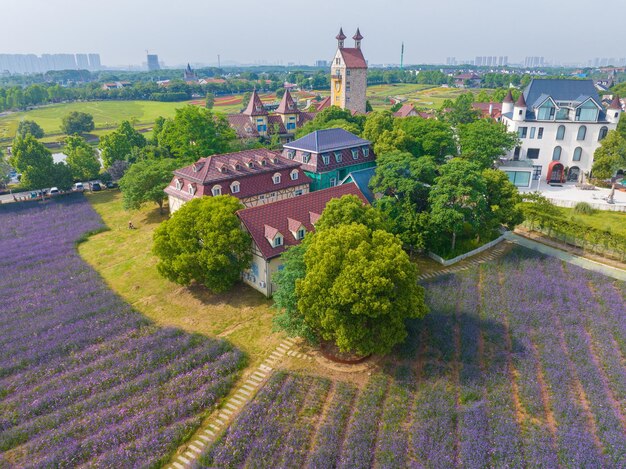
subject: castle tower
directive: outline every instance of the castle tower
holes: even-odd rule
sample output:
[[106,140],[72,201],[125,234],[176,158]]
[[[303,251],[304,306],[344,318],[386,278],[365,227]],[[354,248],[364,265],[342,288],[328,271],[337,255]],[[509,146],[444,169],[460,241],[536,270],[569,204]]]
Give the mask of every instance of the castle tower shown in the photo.
[[242,113],[250,118],[251,123],[256,129],[260,136],[266,136],[268,127],[268,112],[263,105],[263,104],[255,89],[254,89],[251,97],[246,109]]
[[280,116],[287,131],[294,132],[297,126],[299,110],[289,91],[290,90],[286,90],[279,105],[275,113]]
[[507,94],[503,101],[502,106],[502,114],[512,113],[514,109],[514,103],[512,93],[510,89],[509,89]]
[[354,112],[361,113],[366,113],[367,63],[364,58],[361,48],[361,42],[363,38],[358,28],[353,38],[355,43],[353,48],[346,48],[344,42],[346,37],[341,28],[336,38],[338,42],[338,48],[331,65],[331,105],[337,106],[343,109],[348,109]]
[[621,102],[619,96],[615,94],[607,110],[606,114],[606,118],[608,122],[613,123],[618,123],[622,112]]
[[526,117],[527,105],[523,93],[522,93],[517,101],[514,106],[513,113],[513,121],[524,121]]

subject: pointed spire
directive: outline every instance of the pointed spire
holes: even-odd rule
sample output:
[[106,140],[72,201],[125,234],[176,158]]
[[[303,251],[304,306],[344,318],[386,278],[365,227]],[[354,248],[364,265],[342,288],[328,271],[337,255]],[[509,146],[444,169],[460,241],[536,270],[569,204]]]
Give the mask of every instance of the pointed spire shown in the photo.
[[515,104],[516,107],[527,107],[526,101],[525,101],[523,93],[522,93]]
[[190,72],[192,71],[189,62],[187,65],[187,71]]
[[360,32],[359,28],[357,26],[357,30],[353,38],[355,41],[359,41],[363,39],[363,37]]
[[243,113],[244,115],[253,116],[268,115],[267,109],[265,109],[261,100],[257,93],[255,88],[252,93],[250,100],[246,109]]
[[342,27],[340,27],[340,30],[336,38],[338,41],[342,41],[346,39],[346,37],[344,33],[343,32]]
[[511,89],[509,89],[507,94],[503,102],[506,103],[514,103],[512,94]]
[[615,94],[608,108],[608,109],[621,110],[622,110],[621,102],[619,96],[620,95]]
[[298,108],[289,91],[290,90],[286,90],[276,111],[277,114],[294,114],[299,112]]

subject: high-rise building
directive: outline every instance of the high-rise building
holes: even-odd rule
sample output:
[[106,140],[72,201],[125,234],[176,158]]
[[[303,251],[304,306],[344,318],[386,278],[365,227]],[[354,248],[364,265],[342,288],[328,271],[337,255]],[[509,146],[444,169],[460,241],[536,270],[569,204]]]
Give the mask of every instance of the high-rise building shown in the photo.
[[88,54],[90,70],[94,71],[98,71],[102,69],[100,55],[95,53],[91,53],[89,54]]
[[158,55],[154,54],[147,54],[147,66],[149,71],[151,71],[160,70],[160,66],[158,58]]
[[76,57],[76,64],[78,69],[81,70],[89,70],[90,66],[89,65],[89,59],[87,54],[76,54],[75,59]]
[[315,67],[323,68],[327,68],[329,65],[328,61],[326,60],[317,60],[315,63]]

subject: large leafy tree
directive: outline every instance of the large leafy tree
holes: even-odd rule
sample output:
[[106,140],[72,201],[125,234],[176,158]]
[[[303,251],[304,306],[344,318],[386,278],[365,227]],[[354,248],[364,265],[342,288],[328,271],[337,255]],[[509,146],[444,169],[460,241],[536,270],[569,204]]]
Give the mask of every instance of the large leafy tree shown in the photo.
[[201,157],[228,151],[231,140],[235,139],[235,134],[224,117],[212,114],[210,110],[195,106],[187,106],[176,110],[175,118],[166,120],[158,137],[159,144],[164,147],[174,156],[189,161],[194,161]]
[[27,133],[37,138],[44,138],[44,132],[42,128],[34,121],[30,120],[24,120],[19,123],[16,134],[18,136],[24,137]]
[[394,127],[394,119],[393,115],[390,111],[384,110],[386,111],[375,111],[367,115],[364,126],[363,133],[363,138],[367,139],[376,144],[385,131],[392,131]]
[[67,157],[66,162],[71,172],[72,178],[78,180],[88,180],[97,177],[100,170],[100,162],[94,148],[86,142],[84,138],[76,135],[67,137],[65,141],[66,145],[65,150]]
[[514,133],[508,132],[503,124],[487,119],[481,119],[471,123],[459,125],[458,130],[462,157],[467,158],[474,162],[480,167],[484,169],[493,167],[495,160],[504,155],[518,144],[518,138]]
[[470,92],[459,95],[454,101],[448,99],[443,102],[441,108],[441,113],[444,118],[454,126],[461,124],[465,124],[473,122],[479,119],[480,115],[480,111],[473,109],[472,104],[474,100],[474,95]]
[[142,160],[132,165],[124,174],[119,183],[123,198],[123,204],[126,209],[137,209],[146,203],[152,202],[157,204],[161,212],[163,211],[163,203],[166,196],[164,190],[171,180],[173,170],[180,166],[180,162],[169,159],[162,160]]
[[12,147],[12,155],[9,161],[17,171],[22,174],[21,185],[31,188],[42,188],[54,186],[54,165],[53,158],[50,151],[32,135],[28,134],[23,137],[18,136],[14,141]]
[[306,274],[303,279],[296,281],[296,292],[298,299],[298,310],[302,312],[305,322],[321,339],[332,341],[342,351],[362,354],[387,353],[407,336],[405,320],[426,315],[423,288],[417,284],[417,270],[402,248],[400,240],[384,230],[372,230],[364,225],[354,223],[320,230],[312,238],[304,255]]
[[426,119],[416,116],[398,119],[395,119],[394,126],[404,131],[410,137],[411,142],[407,149],[411,153],[415,156],[430,155],[439,163],[444,163],[445,156],[458,154],[453,131],[449,123],[444,121],[433,119]]
[[523,222],[524,218],[520,205],[522,199],[516,186],[510,182],[507,175],[502,171],[494,169],[487,169],[482,172],[482,176],[485,182],[486,194],[486,201],[490,211],[490,219],[492,227],[495,228],[499,225],[503,225],[509,228],[513,228],[517,225]]
[[368,204],[366,204],[358,197],[354,195],[345,195],[340,198],[329,201],[315,226],[316,231],[321,231],[326,229],[344,224],[358,223],[366,226],[371,229],[386,229],[388,225],[388,221],[380,211]]
[[485,182],[478,167],[470,161],[456,158],[440,167],[440,176],[436,178],[435,185],[429,193],[430,217],[431,224],[441,233],[451,237],[451,250],[455,249],[457,235],[462,232],[465,224],[469,225],[474,231],[478,232],[483,224],[487,220],[489,213],[489,208],[487,204]]
[[366,116],[355,115],[354,117],[349,110],[340,108],[336,106],[331,106],[317,113],[315,118],[296,130],[296,138],[303,136],[315,131],[330,128],[342,128],[357,135],[361,133]]
[[0,149],[0,189],[4,189],[10,181],[10,177],[9,174],[12,169],[11,165],[5,159],[2,151]]
[[123,121],[117,129],[101,138],[99,146],[105,169],[108,168],[116,161],[129,161],[133,149],[138,148],[142,148],[146,146],[146,141],[145,137],[135,130],[129,121]]
[[250,236],[242,229],[236,211],[244,207],[237,199],[231,196],[218,196],[194,199],[184,205],[157,228],[154,234],[153,252],[158,258],[157,269],[161,275],[178,284],[188,285],[194,282],[200,283],[214,292],[224,292],[231,288],[240,277],[242,271],[248,267],[252,258]]
[[609,131],[606,137],[601,141],[600,145],[596,150],[594,154],[594,161],[592,169],[593,175],[598,178],[607,179],[612,177],[620,169],[626,169],[626,138],[616,131]]
[[80,134],[86,133],[92,131],[95,127],[92,115],[87,113],[77,111],[73,111],[63,117],[61,127],[62,131],[67,135]]

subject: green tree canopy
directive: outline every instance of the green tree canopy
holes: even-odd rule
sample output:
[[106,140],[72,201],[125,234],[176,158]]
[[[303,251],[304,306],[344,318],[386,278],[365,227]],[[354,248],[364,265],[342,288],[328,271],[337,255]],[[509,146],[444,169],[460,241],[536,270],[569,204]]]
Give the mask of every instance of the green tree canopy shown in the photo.
[[461,124],[465,124],[473,122],[479,119],[480,115],[480,111],[473,109],[472,104],[474,101],[474,96],[472,92],[460,94],[454,101],[448,99],[444,101],[441,107],[441,112],[443,117],[454,126]]
[[131,166],[124,174],[119,183],[120,190],[122,190],[123,204],[126,209],[138,209],[145,203],[153,202],[157,204],[161,212],[163,208],[163,202],[166,196],[164,190],[172,179],[172,174],[173,170],[180,166],[180,161],[169,159],[163,160],[145,160],[139,161]]
[[522,199],[516,186],[510,182],[507,175],[502,171],[495,169],[485,169],[482,173],[485,182],[486,194],[486,200],[491,212],[492,227],[496,229],[498,225],[503,225],[511,229],[523,222],[524,218],[520,205]]
[[505,125],[488,119],[481,119],[471,123],[459,125],[458,130],[462,157],[469,159],[483,169],[492,168],[496,159],[504,155],[518,144],[519,140],[515,134],[507,131]]
[[53,163],[52,171],[52,175],[50,179],[50,187],[55,186],[62,190],[68,190],[72,187],[73,181],[72,172],[69,166],[63,162]]
[[10,178],[9,174],[12,168],[8,161],[6,161],[2,152],[0,149],[0,188],[5,189],[9,182],[10,182]]
[[367,115],[363,130],[363,138],[369,140],[375,145],[385,131],[392,131],[394,127],[394,118],[392,112],[384,110],[386,111],[375,111]]
[[135,130],[129,121],[123,121],[115,131],[103,136],[100,140],[99,147],[102,153],[101,154],[105,168],[109,168],[114,162],[123,160],[130,161],[131,154],[134,148],[142,148],[146,146],[146,141],[145,137]]
[[188,161],[194,161],[201,157],[209,156],[218,153],[223,153],[229,150],[230,141],[235,139],[235,133],[223,116],[213,115],[210,110],[195,106],[186,106],[176,110],[175,118],[166,120],[158,137],[159,144],[164,147],[173,155],[178,158],[182,158]]
[[66,134],[69,135],[86,133],[92,131],[95,127],[92,115],[87,113],[77,111],[73,111],[63,117],[61,127],[62,131]]
[[354,195],[345,195],[337,199],[330,199],[315,226],[316,231],[322,231],[328,228],[335,227],[344,224],[359,223],[373,230],[378,229],[386,229],[388,226],[388,221],[380,211],[368,204],[366,204],[358,197]]
[[613,130],[608,132],[607,136],[600,142],[600,146],[594,151],[594,161],[592,169],[593,175],[598,178],[607,179],[613,177],[619,169],[626,170],[626,138],[622,136],[619,132]]
[[24,120],[19,123],[16,134],[18,136],[24,137],[27,134],[29,134],[36,138],[44,138],[44,132],[42,128],[34,121],[30,120]]
[[78,180],[88,180],[96,178],[100,170],[100,163],[94,148],[86,142],[84,138],[76,135],[68,136],[65,140],[65,152],[67,156],[66,162],[69,167],[73,179]]
[[468,224],[476,231],[480,230],[482,225],[488,217],[489,209],[487,205],[485,182],[476,165],[467,160],[456,158],[441,166],[440,170],[441,174],[435,181],[435,185],[430,192],[429,196],[430,214],[430,220],[433,225],[440,233],[451,236],[451,250],[455,249],[457,235],[463,230],[464,224]]
[[362,132],[363,124],[366,116],[353,115],[349,110],[345,110],[335,106],[331,106],[317,113],[315,118],[296,130],[296,138],[299,138],[317,130],[339,127],[358,135]]
[[213,109],[215,101],[215,96],[213,93],[209,92],[206,93],[205,102],[205,108],[210,110]]
[[354,223],[329,228],[318,232],[313,236],[304,255],[306,274],[304,278],[296,282],[296,294],[298,298],[298,309],[302,314],[307,325],[322,339],[334,342],[341,351],[349,351],[361,354],[388,353],[394,345],[403,341],[407,335],[405,319],[423,317],[427,313],[423,288],[417,284],[417,270],[402,248],[400,240],[383,230],[372,230],[361,224]]
[[433,119],[425,119],[421,117],[415,116],[410,117],[395,119],[394,124],[395,128],[401,129],[410,137],[411,142],[407,150],[415,156],[430,155],[439,163],[444,163],[445,156],[457,154],[456,144],[453,131],[450,124],[445,121]]
[[28,134],[23,137],[17,137],[14,141],[12,147],[12,155],[10,159],[10,163],[18,172],[22,174],[21,183],[23,186],[31,188],[44,188],[54,186],[54,167],[53,158],[50,151],[31,134]]
[[248,267],[252,258],[250,237],[241,227],[240,221],[235,212],[243,207],[237,198],[228,196],[207,197],[192,199],[175,212],[170,219],[163,222],[155,231],[153,251],[158,258],[157,269],[161,275],[178,284],[187,285],[193,282],[198,282],[214,292],[224,292],[231,288],[240,277],[242,271]]

